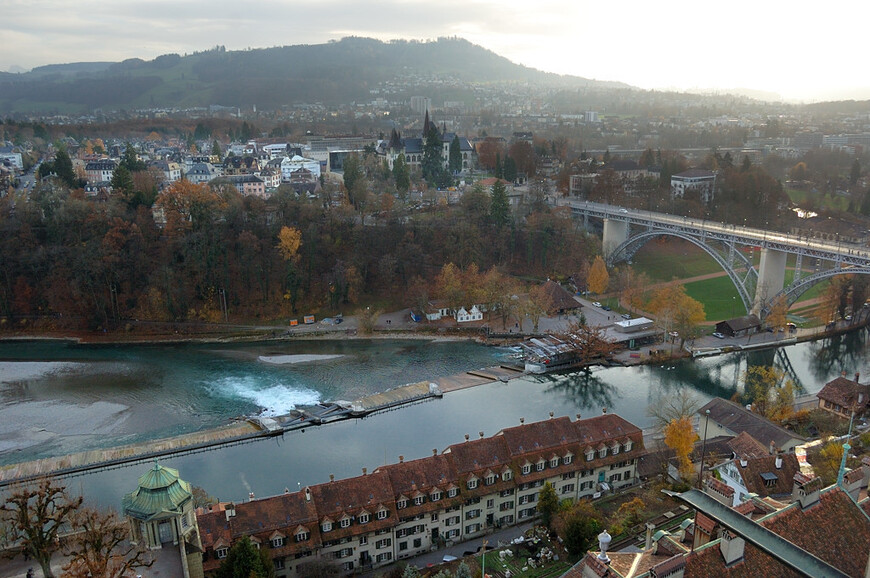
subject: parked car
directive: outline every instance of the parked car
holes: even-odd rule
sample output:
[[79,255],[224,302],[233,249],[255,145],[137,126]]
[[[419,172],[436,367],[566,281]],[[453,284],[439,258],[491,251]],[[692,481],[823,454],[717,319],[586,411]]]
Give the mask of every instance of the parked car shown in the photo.
[[629,320],[633,317],[630,314],[626,313],[625,313],[620,316],[624,319]]
[[712,333],[713,336],[719,339],[725,339],[726,336],[723,334],[719,332],[716,332]]
[[602,307],[602,304],[599,302],[596,301],[592,303],[593,306],[598,307]]
[[612,311],[612,308],[610,306],[604,305],[601,308],[605,311]]

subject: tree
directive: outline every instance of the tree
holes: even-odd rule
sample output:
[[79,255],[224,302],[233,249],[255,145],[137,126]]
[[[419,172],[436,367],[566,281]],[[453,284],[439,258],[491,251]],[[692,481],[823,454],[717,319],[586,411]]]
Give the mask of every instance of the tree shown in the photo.
[[771,303],[769,312],[765,320],[768,327],[775,328],[784,328],[787,322],[787,318],[788,304],[784,295],[778,295]]
[[556,523],[556,530],[570,556],[579,557],[584,555],[595,542],[597,535],[602,531],[601,515],[588,500],[581,500],[575,504],[567,511],[561,513]]
[[601,294],[606,291],[610,281],[608,272],[603,258],[599,255],[595,259],[589,270],[587,280],[588,290],[594,294]]
[[756,411],[762,415],[772,420],[782,421],[789,418],[793,414],[794,392],[794,385],[791,379],[786,378],[786,374],[784,370],[771,366],[750,366],[743,374],[745,402],[752,403]]
[[25,554],[37,561],[41,568],[45,577],[50,578],[54,576],[51,566],[51,555],[60,548],[59,537],[60,528],[70,522],[73,514],[82,504],[82,497],[71,499],[67,494],[64,486],[58,485],[53,479],[49,478],[42,481],[36,486],[21,486],[12,493],[0,509],[7,517],[17,538],[16,547],[9,551],[12,555]]
[[135,149],[131,143],[127,142],[125,146],[125,151],[118,166],[124,166],[131,173],[133,173],[146,170],[146,164],[139,159]]
[[422,175],[424,179],[434,184],[439,175],[443,171],[442,150],[442,146],[441,137],[437,127],[434,123],[430,123],[428,131],[424,136],[423,151],[421,165]]
[[496,182],[492,185],[490,195],[490,210],[489,208],[490,219],[495,228],[499,230],[510,222],[510,203],[507,194],[504,182],[500,180],[496,180]]
[[193,486],[191,491],[194,503],[194,508],[206,508],[209,506],[217,504],[219,500],[211,495],[203,488],[199,486]]
[[471,570],[464,560],[462,561],[457,568],[456,574],[456,578],[472,578]]
[[220,145],[216,139],[212,143],[211,155],[221,159],[223,158],[222,151]]
[[684,285],[672,283],[654,292],[652,297],[647,305],[648,310],[656,316],[656,322],[665,334],[672,330],[678,331],[681,339],[681,346],[686,339],[694,337],[697,333],[699,325],[705,320],[706,316],[702,304],[686,294]]
[[414,565],[409,563],[409,564],[405,565],[404,569],[402,573],[402,578],[420,578],[420,573],[418,569]]
[[343,178],[349,201],[357,210],[363,199],[364,186],[363,182],[364,178],[364,174],[360,157],[355,153],[346,156],[343,167]]
[[146,549],[129,544],[129,526],[112,509],[103,513],[91,508],[84,508],[75,514],[73,520],[74,533],[67,544],[66,554],[71,560],[64,566],[65,576],[86,578],[91,576],[105,578],[122,578],[129,575],[136,568],[149,567],[153,564],[153,560],[145,562]]
[[114,192],[119,194],[126,198],[132,197],[134,190],[134,184],[132,176],[129,170],[123,165],[119,165],[114,172],[110,183]]
[[679,470],[680,476],[684,479],[688,479],[692,476],[693,470],[692,463],[689,457],[691,452],[698,437],[693,428],[691,420],[687,415],[673,420],[665,427],[664,432],[665,436],[664,441],[667,446],[675,451],[679,464]]
[[397,192],[398,192],[400,197],[404,200],[410,188],[410,169],[407,164],[403,153],[400,153],[394,162],[392,173]]
[[588,325],[582,322],[573,322],[569,324],[565,332],[556,334],[559,338],[571,344],[578,353],[578,365],[587,366],[598,360],[610,358],[619,349],[619,345],[607,339],[606,330],[601,327]]
[[458,135],[455,135],[449,147],[448,168],[451,173],[456,174],[462,170],[462,157],[460,141]]
[[528,298],[525,303],[524,311],[531,319],[533,323],[533,332],[537,333],[540,318],[547,313],[552,306],[552,296],[546,291],[542,285],[538,285],[531,288],[528,293]]
[[61,149],[56,152],[54,163],[51,166],[53,171],[58,177],[62,181],[71,188],[78,186],[78,180],[74,171],[71,159],[65,149]]
[[366,335],[371,335],[374,331],[375,325],[380,314],[380,311],[371,308],[371,307],[367,307],[358,311],[356,315],[357,317],[358,327],[361,334]]
[[642,516],[645,510],[646,506],[642,499],[638,497],[636,497],[631,500],[620,505],[617,514],[622,520],[622,524],[625,529],[629,529],[636,525],[642,520]]
[[699,402],[696,396],[687,388],[683,388],[675,392],[659,393],[649,404],[647,410],[647,415],[653,419],[656,426],[662,430],[666,427],[674,420],[680,419],[684,417],[691,418],[695,413],[699,406]]
[[549,529],[559,509],[559,500],[555,490],[548,480],[539,493],[539,499],[537,508],[542,518],[542,524]]
[[276,248],[283,259],[289,262],[295,262],[298,258],[298,252],[302,244],[302,234],[300,230],[292,227],[283,226],[280,231],[278,237],[278,244]]
[[850,172],[850,185],[856,185],[860,177],[861,173],[861,168],[859,160],[856,158],[853,163]]
[[230,548],[226,558],[221,563],[215,574],[215,578],[274,578],[274,566],[270,561],[266,550],[258,550],[253,544],[248,536],[244,536]]

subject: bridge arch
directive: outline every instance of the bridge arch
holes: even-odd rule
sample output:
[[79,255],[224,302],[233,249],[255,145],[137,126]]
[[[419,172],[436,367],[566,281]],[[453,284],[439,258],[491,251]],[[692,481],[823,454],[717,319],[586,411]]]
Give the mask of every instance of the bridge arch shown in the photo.
[[757,272],[751,265],[746,257],[738,252],[736,253],[750,269],[746,278],[742,278],[726,259],[717,251],[705,242],[703,238],[679,231],[657,230],[648,230],[631,237],[614,249],[607,259],[608,267],[622,261],[630,260],[639,249],[653,239],[666,236],[676,237],[687,241],[698,247],[711,256],[728,275],[735,287],[743,303],[746,312],[752,311],[753,297],[747,284],[750,276],[753,280],[757,280]]
[[[775,299],[781,296],[785,296],[786,302],[789,306],[796,302],[799,297],[813,286],[828,279],[841,275],[861,274],[866,275],[870,275],[870,268],[866,267],[850,267],[844,268],[837,267],[812,274],[802,278],[780,291],[774,298]],[[768,308],[766,306],[765,314]]]

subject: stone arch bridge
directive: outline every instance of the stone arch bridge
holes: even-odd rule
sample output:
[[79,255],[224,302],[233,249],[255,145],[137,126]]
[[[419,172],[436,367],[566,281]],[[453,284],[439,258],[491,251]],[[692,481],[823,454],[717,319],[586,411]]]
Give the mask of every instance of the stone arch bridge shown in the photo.
[[[735,286],[746,311],[765,317],[778,296],[784,296],[788,305],[794,303],[801,294],[822,281],[843,274],[870,274],[870,248],[845,241],[838,236],[826,238],[791,235],[772,231],[614,206],[571,199],[561,202],[588,228],[592,219],[603,221],[603,253],[608,265],[630,260],[641,247],[653,239],[665,236],[681,238],[699,247],[712,257],[727,274]],[[789,285],[785,285],[787,256],[795,254],[794,275]],[[751,251],[757,249],[762,252],[757,270],[751,260]],[[810,265],[811,273],[804,270],[804,261]],[[752,248],[747,257],[746,248]]]

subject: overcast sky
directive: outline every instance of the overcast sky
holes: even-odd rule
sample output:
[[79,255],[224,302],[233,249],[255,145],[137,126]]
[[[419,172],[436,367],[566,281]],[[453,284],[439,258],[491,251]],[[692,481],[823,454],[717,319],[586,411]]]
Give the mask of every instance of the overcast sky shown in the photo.
[[677,0],[607,2],[582,0],[264,0],[253,2],[222,0],[4,0],[0,12],[0,70],[29,69],[38,65],[85,61],[117,61],[134,57],[151,59],[163,53],[188,53],[223,44],[228,50],[300,44],[316,44],[350,35],[378,38],[432,39],[442,36],[460,36],[521,64],[551,72],[624,82],[643,88],[714,89],[746,88],[774,92],[788,99],[870,98],[870,78],[863,68],[870,3],[863,0],[831,0],[824,2],[765,0],[732,0],[721,2]]

